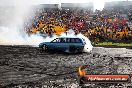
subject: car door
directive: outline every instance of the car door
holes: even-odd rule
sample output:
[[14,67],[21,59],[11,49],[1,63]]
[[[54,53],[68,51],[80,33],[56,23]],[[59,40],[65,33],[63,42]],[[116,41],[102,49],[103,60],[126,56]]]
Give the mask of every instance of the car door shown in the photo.
[[60,38],[58,38],[54,39],[54,40],[50,42],[49,47],[52,49],[56,50],[57,48],[57,51],[60,45]]
[[67,38],[61,38],[60,41],[61,39],[60,44],[60,50],[64,51],[67,50],[68,46],[67,48],[67,40],[66,42]]
[[66,44],[64,43],[66,43],[66,39],[64,38],[59,38],[55,39],[55,40],[51,42],[51,46],[56,50],[64,51],[65,49]]
[[54,46],[56,50],[64,51],[65,49],[66,44],[64,43],[66,43],[66,39],[64,38],[58,38],[57,42],[54,43]]
[[63,43],[62,38],[58,38],[58,41],[55,45],[57,50],[61,50],[63,45]]
[[75,38],[70,38],[70,42],[69,45],[71,46],[75,46]]
[[82,40],[79,38],[75,38],[75,42],[74,40],[76,46],[78,49],[82,49],[83,45]]
[[69,48],[70,47],[74,47],[76,49],[81,47],[81,40],[78,38],[70,38]]

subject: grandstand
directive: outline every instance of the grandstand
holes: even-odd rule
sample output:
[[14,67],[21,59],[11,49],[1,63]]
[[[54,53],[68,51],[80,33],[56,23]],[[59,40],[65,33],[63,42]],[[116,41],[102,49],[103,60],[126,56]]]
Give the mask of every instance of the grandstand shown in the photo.
[[42,4],[34,6],[37,8],[50,9],[51,8],[52,9],[60,7],[59,6],[59,4]]
[[[38,10],[37,13],[39,13],[35,18],[33,24],[32,30],[29,30],[33,33],[36,33],[37,31],[43,34],[44,33],[50,35],[54,34],[59,35],[67,30],[72,29],[74,30],[76,34],[80,33],[80,32],[91,39],[91,41],[93,40],[94,42],[97,38],[100,41],[130,41],[131,31],[132,27],[130,22],[132,17],[131,15],[132,13],[131,8],[127,9],[124,9],[124,7],[130,7],[131,3],[128,4],[128,2],[122,3],[124,2],[116,2],[111,4],[111,2],[106,2],[105,5],[104,9],[101,11],[97,11],[93,12],[93,4],[91,3],[61,3],[61,8],[63,9],[59,9],[59,5],[57,4],[42,4],[38,6],[41,10]],[[122,7],[119,5],[122,4]]]

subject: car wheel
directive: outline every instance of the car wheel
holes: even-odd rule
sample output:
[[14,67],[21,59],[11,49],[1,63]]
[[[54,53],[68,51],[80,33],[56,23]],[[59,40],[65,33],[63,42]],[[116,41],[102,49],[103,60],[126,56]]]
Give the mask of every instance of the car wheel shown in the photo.
[[70,46],[69,49],[70,52],[73,53],[77,53],[78,51],[78,49],[74,46]]
[[48,50],[48,46],[44,44],[42,47],[43,50],[46,51]]

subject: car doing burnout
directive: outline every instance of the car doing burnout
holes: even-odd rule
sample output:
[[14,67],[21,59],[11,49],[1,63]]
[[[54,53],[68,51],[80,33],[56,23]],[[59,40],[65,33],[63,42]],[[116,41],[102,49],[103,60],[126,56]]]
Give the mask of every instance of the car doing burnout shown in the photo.
[[61,38],[57,38],[53,40],[50,42],[44,42],[39,44],[39,47],[43,49],[44,51],[51,50],[57,50],[65,52],[69,52],[73,53],[82,52],[86,43],[84,39],[82,38],[71,38],[59,37]]

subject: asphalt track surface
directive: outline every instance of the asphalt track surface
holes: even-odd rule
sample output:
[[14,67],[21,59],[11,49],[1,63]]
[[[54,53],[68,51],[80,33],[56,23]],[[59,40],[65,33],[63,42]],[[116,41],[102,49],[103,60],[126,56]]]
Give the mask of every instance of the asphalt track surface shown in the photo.
[[[86,65],[87,64],[89,68],[89,74],[132,74],[132,49],[120,48],[111,48],[95,47],[91,52],[87,53],[70,54],[59,52],[44,52],[40,50],[40,49],[36,47],[26,46],[0,46],[0,88],[82,88],[80,87],[85,88],[83,87],[78,85],[78,78],[77,74],[78,74],[77,68],[82,65]],[[95,83],[97,84],[90,83],[84,86],[87,88],[132,88],[132,84],[131,82],[129,83],[120,83],[108,84],[110,83],[105,84]]]

